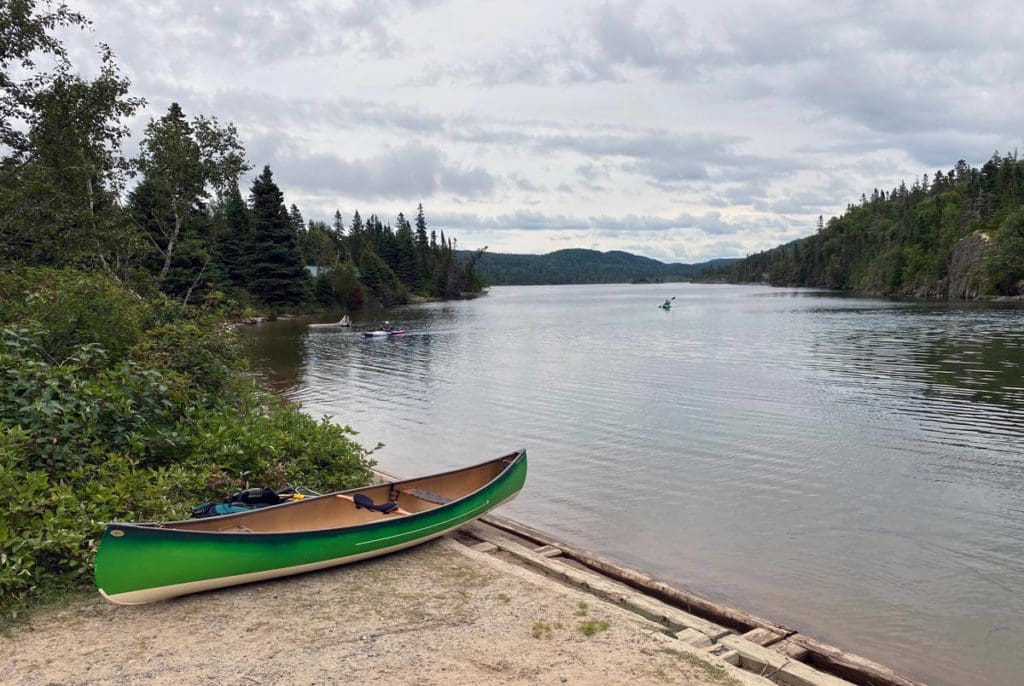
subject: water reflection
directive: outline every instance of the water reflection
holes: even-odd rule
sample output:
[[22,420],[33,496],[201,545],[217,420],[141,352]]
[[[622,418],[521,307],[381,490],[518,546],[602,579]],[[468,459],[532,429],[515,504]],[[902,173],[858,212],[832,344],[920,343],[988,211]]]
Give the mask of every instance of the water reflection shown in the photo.
[[[313,414],[332,414],[361,431],[364,444],[387,443],[378,458],[391,471],[413,475],[458,466],[526,446],[531,452],[530,484],[510,508],[510,514],[669,579],[789,623],[940,685],[966,683],[1016,684],[1024,668],[1024,335],[1020,308],[896,302],[853,298],[820,291],[666,284],[662,285],[499,288],[481,300],[403,308],[389,314],[409,335],[374,341],[344,330],[307,330],[299,322],[274,322],[248,334],[265,371]],[[656,306],[672,295],[677,297],[668,313]]]

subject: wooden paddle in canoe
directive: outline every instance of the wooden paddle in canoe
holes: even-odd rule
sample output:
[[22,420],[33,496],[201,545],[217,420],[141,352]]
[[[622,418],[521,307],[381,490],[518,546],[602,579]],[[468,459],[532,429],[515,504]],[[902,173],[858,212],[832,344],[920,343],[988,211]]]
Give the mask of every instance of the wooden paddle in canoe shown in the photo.
[[147,603],[181,595],[326,568],[396,551],[441,536],[479,517],[516,496],[524,484],[528,465],[525,449],[470,467],[425,477],[312,497],[256,510],[208,518],[158,523],[114,523],[107,525],[95,559],[95,582],[101,596],[117,604]]

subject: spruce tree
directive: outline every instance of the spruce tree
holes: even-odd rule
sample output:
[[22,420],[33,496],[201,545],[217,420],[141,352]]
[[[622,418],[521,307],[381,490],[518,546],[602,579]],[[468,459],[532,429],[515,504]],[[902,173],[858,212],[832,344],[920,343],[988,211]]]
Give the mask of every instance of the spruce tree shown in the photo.
[[253,237],[248,280],[249,290],[264,303],[271,305],[295,305],[309,298],[309,279],[298,250],[298,238],[295,226],[285,206],[282,192],[273,180],[272,173],[268,164],[254,183],[251,191],[252,221],[252,233]]
[[396,264],[394,270],[404,285],[412,292],[420,289],[420,278],[418,256],[413,232],[410,224],[403,213],[399,213],[397,221],[396,240]]
[[236,288],[246,288],[246,280],[249,274],[248,259],[251,248],[250,243],[252,239],[249,212],[236,182],[230,186],[226,194],[222,211],[223,217],[223,226],[217,238],[217,259],[220,264],[223,276],[227,283]]
[[340,261],[344,261],[348,259],[349,253],[345,244],[345,232],[343,219],[340,210],[336,210],[334,217],[334,222],[332,226],[332,237],[338,248]]
[[356,210],[349,230],[348,251],[353,261],[358,264],[361,259],[361,250],[364,238],[365,229],[359,211]]

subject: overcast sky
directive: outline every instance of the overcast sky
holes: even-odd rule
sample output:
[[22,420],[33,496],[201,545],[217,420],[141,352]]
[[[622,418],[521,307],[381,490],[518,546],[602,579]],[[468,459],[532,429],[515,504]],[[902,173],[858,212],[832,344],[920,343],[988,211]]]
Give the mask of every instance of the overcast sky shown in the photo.
[[82,61],[91,42],[107,42],[148,107],[135,129],[177,100],[189,115],[206,114],[236,123],[253,165],[270,164],[289,204],[295,202],[307,218],[328,219],[338,207],[349,221],[353,209],[390,219],[423,203],[431,227],[455,234],[461,247],[506,252],[543,252],[568,247],[626,250],[664,260],[689,262],[750,253],[813,232],[817,215],[832,216],[865,193],[952,166],[961,157],[974,165],[1024,142],[1024,2],[638,2],[427,0],[283,1],[277,0],[72,0],[94,23],[92,32],[68,39]]

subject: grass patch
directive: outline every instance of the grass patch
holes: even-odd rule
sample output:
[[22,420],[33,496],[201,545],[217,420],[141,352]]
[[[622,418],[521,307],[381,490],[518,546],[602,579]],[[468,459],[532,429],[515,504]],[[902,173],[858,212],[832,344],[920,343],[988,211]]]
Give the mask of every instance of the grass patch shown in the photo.
[[574,615],[582,617],[588,615],[588,604],[584,601],[579,601],[577,608],[574,612]]
[[535,639],[551,638],[553,633],[551,625],[543,622],[536,622],[533,626],[531,634]]
[[588,621],[581,622],[578,627],[580,632],[585,636],[592,636],[596,634],[607,630],[610,626],[610,622],[606,620],[586,620]]
[[658,652],[673,656],[683,661],[700,670],[702,676],[711,682],[725,686],[743,686],[740,682],[728,673],[726,669],[714,665],[696,655],[676,650],[672,648],[663,648]]

